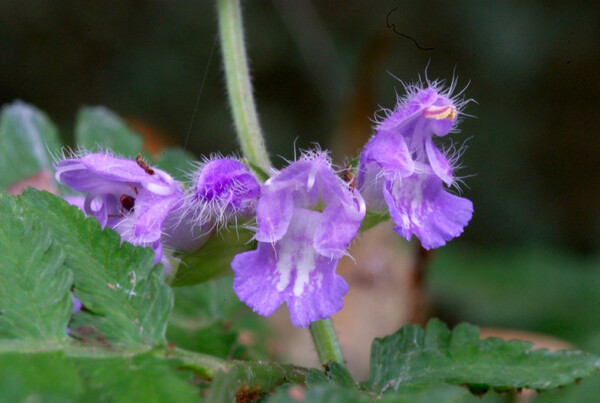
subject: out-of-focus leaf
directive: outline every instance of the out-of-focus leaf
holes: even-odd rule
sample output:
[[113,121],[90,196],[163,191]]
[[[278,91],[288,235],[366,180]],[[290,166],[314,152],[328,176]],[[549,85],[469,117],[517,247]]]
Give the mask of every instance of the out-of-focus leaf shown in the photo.
[[259,317],[251,312],[238,298],[233,291],[231,276],[191,286],[180,287],[174,288],[175,298],[175,306],[167,330],[167,338],[169,342],[186,349],[218,356],[224,358],[245,359],[249,356],[257,356],[264,358],[262,351],[267,349],[265,345],[269,334]]
[[[53,242],[64,251],[64,265],[73,271],[75,293],[86,309],[76,314],[71,326],[72,332],[77,333],[80,326],[109,343],[157,345],[163,343],[167,320],[172,306],[172,294],[170,288],[163,282],[161,266],[153,266],[154,254],[150,248],[140,248],[121,241],[120,236],[111,229],[102,230],[97,220],[93,218],[86,218],[79,209],[48,193],[31,190],[26,192],[15,201],[4,193],[0,193],[0,205],[12,206],[22,209],[14,219],[32,223],[50,232]],[[24,241],[22,248],[30,253],[23,253],[23,260],[37,248],[32,239]],[[62,304],[60,309],[67,309]]]
[[517,328],[554,335],[576,343],[584,342],[591,335],[595,335],[600,327],[600,306],[597,302],[600,288],[600,256],[582,258],[552,248],[530,247],[492,249],[448,247],[437,252],[428,275],[429,288],[443,313],[462,320],[478,323],[482,326]]
[[383,212],[379,212],[367,211],[366,215],[361,224],[361,231],[365,231],[377,225],[390,219],[389,213],[387,211]]
[[230,323],[225,323],[226,318],[230,317],[242,308],[242,304],[233,293],[230,278],[225,278],[192,286],[180,287],[175,288],[175,307],[171,316],[167,330],[167,337],[170,342],[189,350],[206,353],[224,358],[233,355],[237,342],[237,332],[231,330]]
[[256,248],[256,243],[251,241],[253,232],[240,226],[238,229],[231,229],[214,234],[208,242],[196,252],[182,256],[183,263],[179,265],[176,275],[172,282],[172,286],[194,285],[215,278],[231,274],[231,270],[230,263],[235,255]]
[[478,328],[463,323],[451,331],[439,320],[431,320],[424,331],[420,326],[410,325],[404,326],[394,334],[374,341],[371,352],[370,376],[364,387],[379,393],[384,393],[404,386],[446,383],[467,386],[475,393],[483,393],[490,389],[501,391],[511,391],[522,388],[548,390],[573,383],[578,379],[588,376],[600,366],[600,358],[577,351],[561,351],[552,353],[547,350],[531,350],[531,343],[516,340],[506,341],[495,338],[480,340]]
[[43,221],[26,219],[27,215],[17,200],[0,190],[0,273],[0,338],[12,338],[26,340],[60,341],[67,339],[66,328],[71,316],[73,302],[70,290],[73,282],[73,272],[64,266],[65,256],[61,247],[52,240],[51,233]]
[[142,140],[141,136],[131,130],[125,121],[111,111],[103,107],[99,106],[97,107],[85,107],[80,109],[77,115],[75,130],[75,138],[77,145],[91,151],[105,150],[109,149],[122,156],[127,157],[135,157],[138,153],[142,153]]
[[254,164],[245,158],[241,160],[253,171],[257,178],[260,182],[263,182],[269,179],[270,175],[266,172],[260,167],[258,165]]
[[276,393],[267,400],[267,403],[296,403],[300,402],[313,403],[367,403],[376,401],[374,397],[362,392],[360,392],[356,389],[348,389],[336,383],[331,382],[319,384],[312,387],[305,388],[298,385],[282,387],[278,389]]
[[28,354],[20,353],[0,353],[0,400],[4,402],[33,402],[64,403],[80,401],[84,391],[84,385],[75,368],[73,362],[63,357],[61,352]]
[[34,107],[19,100],[3,107],[0,113],[0,187],[6,187],[33,175],[42,170],[52,172],[52,154],[57,154],[60,148],[60,144],[55,127],[46,115]]
[[77,366],[86,381],[87,395],[82,401],[117,402],[142,402],[146,403],[181,402],[199,402],[198,392],[189,382],[191,378],[190,374],[175,370],[179,364],[179,360],[159,358],[149,353],[130,357],[121,357],[102,359],[83,359],[77,360]]
[[462,403],[470,394],[466,388],[458,386],[445,384],[421,386],[402,387],[394,393],[387,393],[381,399],[375,394],[346,387],[338,383],[330,382],[309,385],[305,388],[298,385],[280,387],[272,397],[267,400],[268,403],[295,403],[299,402],[314,403],[367,403],[371,402],[392,403]]
[[184,181],[188,179],[190,172],[194,169],[192,163],[195,159],[194,155],[180,148],[166,148],[161,153],[156,161],[156,166],[165,171],[179,181]]
[[467,388],[461,386],[445,384],[429,384],[425,385],[419,385],[401,386],[394,392],[384,394],[381,400],[376,401],[382,403],[461,403],[466,401],[471,397],[481,403],[481,397],[472,397]]

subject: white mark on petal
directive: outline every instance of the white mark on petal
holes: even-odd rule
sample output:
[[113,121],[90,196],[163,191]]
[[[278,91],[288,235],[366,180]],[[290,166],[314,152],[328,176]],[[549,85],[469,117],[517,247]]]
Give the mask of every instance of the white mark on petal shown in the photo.
[[276,266],[276,270],[279,274],[278,281],[276,285],[277,291],[282,292],[289,285],[291,277],[292,264],[293,242],[285,242],[288,241],[284,239],[279,242],[280,248]]
[[301,296],[304,291],[305,287],[310,281],[310,273],[316,268],[315,261],[315,250],[311,247],[303,247],[299,252],[298,258],[296,262],[296,273],[297,273],[293,291],[294,295],[298,297]]

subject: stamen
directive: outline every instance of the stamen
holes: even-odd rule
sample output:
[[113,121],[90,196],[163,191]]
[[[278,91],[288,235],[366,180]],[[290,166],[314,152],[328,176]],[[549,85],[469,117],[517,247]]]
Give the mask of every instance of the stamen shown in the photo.
[[433,105],[428,107],[423,110],[423,116],[428,119],[441,120],[446,119],[450,121],[454,121],[457,115],[457,109],[452,105],[437,106]]

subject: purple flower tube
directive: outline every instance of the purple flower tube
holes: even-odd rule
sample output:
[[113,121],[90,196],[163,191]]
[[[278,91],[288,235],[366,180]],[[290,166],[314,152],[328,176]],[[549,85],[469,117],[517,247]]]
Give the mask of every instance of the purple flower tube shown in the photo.
[[239,298],[261,315],[270,316],[283,302],[287,303],[291,321],[295,326],[304,327],[317,320],[327,318],[341,309],[343,305],[343,296],[348,292],[348,286],[344,279],[335,273],[337,263],[357,233],[365,213],[365,204],[359,193],[354,191],[336,175],[326,154],[320,151],[305,154],[298,160],[271,177],[262,187],[256,210],[257,230],[255,236],[259,247],[255,250],[235,255],[231,265],[235,275],[233,286]]

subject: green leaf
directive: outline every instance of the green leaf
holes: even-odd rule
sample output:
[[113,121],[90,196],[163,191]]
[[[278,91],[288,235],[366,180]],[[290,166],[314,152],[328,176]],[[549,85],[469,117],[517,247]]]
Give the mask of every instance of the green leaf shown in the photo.
[[88,390],[86,398],[81,401],[108,402],[141,402],[148,403],[177,402],[195,402],[199,400],[198,392],[189,382],[191,378],[191,374],[175,370],[181,364],[178,360],[155,357],[150,353],[129,357],[120,357],[101,359],[78,359],[76,365],[86,381]]
[[142,152],[143,149],[141,136],[131,130],[125,121],[111,111],[103,107],[99,106],[97,107],[85,107],[80,109],[77,115],[75,130],[75,139],[78,146],[82,146],[87,150],[104,150],[109,149],[122,156],[127,157],[133,157]]
[[169,342],[188,350],[205,353],[224,358],[243,359],[254,357],[265,359],[266,345],[272,332],[264,326],[263,321],[242,303],[232,289],[232,276],[224,278],[206,282],[192,286],[178,287],[174,289],[175,297],[175,305],[169,321],[167,332],[167,338]]
[[172,286],[194,285],[215,278],[221,277],[231,273],[230,263],[235,255],[256,248],[256,243],[251,241],[254,232],[240,226],[236,229],[225,230],[213,235],[209,241],[201,248],[196,252],[182,256],[183,263],[179,267],[174,278],[171,282]]
[[237,342],[238,333],[231,329],[231,317],[242,309],[243,305],[232,290],[232,278],[225,278],[214,281],[207,282],[193,286],[179,287],[175,289],[175,308],[171,316],[167,330],[167,337],[170,342],[189,350],[210,354],[224,358],[228,357],[241,358],[235,354],[240,346]]
[[[45,228],[51,233],[53,241],[65,252],[65,264],[74,274],[75,295],[80,299],[86,310],[76,314],[70,329],[77,334],[79,326],[89,333],[93,326],[93,334],[111,343],[156,345],[163,343],[167,320],[172,306],[172,294],[170,288],[164,283],[161,266],[153,266],[154,254],[151,249],[136,247],[126,242],[121,243],[120,235],[111,229],[102,230],[95,218],[86,218],[79,209],[48,193],[30,190],[17,198],[17,203],[24,211],[16,218]],[[9,203],[10,197],[2,192],[0,196],[0,206]],[[35,245],[29,241],[23,247],[30,251],[35,250]]]
[[192,164],[196,159],[194,155],[180,148],[166,148],[161,153],[156,162],[156,166],[168,173],[177,180],[184,181],[188,179],[189,172],[193,170],[193,166]]
[[280,387],[275,394],[267,400],[267,403],[296,403],[300,402],[313,403],[367,403],[376,401],[373,397],[354,389],[348,389],[336,383],[323,383],[313,387],[305,388],[298,385]]
[[0,114],[0,187],[7,187],[32,175],[41,170],[52,171],[52,158],[51,153],[58,153],[60,146],[56,129],[46,115],[34,107],[20,101],[2,107]]
[[[384,394],[381,400],[377,400],[378,403],[429,403],[433,402],[438,403],[455,403],[464,402],[467,398],[471,396],[467,388],[461,386],[445,384],[430,384],[400,386],[395,391]],[[476,401],[482,401],[479,396]]]
[[390,219],[390,215],[387,211],[381,212],[367,211],[365,217],[361,223],[361,231],[365,231],[377,225]]
[[531,343],[520,341],[505,341],[495,338],[480,340],[477,327],[465,324],[458,325],[452,332],[439,320],[431,320],[424,331],[420,326],[406,325],[394,334],[374,341],[372,345],[371,356],[370,377],[364,386],[378,393],[382,393],[405,386],[444,382],[451,384],[468,386],[472,391],[483,393],[489,389],[500,391],[510,391],[522,388],[542,390],[552,389],[572,383],[578,379],[589,375],[600,365],[600,361],[597,357],[577,351],[561,351],[552,353],[547,350],[531,350]]
[[600,325],[600,306],[597,302],[600,283],[600,255],[584,256],[572,254],[555,247],[530,246],[493,248],[473,248],[450,245],[436,252],[428,277],[430,291],[439,302],[439,308],[449,315],[484,326],[518,328],[557,336],[579,345],[590,336],[596,336]]
[[50,231],[40,222],[24,219],[24,212],[15,199],[7,196],[2,190],[0,197],[0,248],[2,252],[0,263],[0,338],[9,338],[59,341],[66,339],[66,328],[71,315],[73,300],[70,290],[73,282],[73,274],[68,268],[64,267],[65,255],[59,245],[52,241]]
[[246,164],[253,172],[261,183],[269,179],[270,175],[257,165],[251,162],[247,159],[246,158],[242,158],[242,162]]
[[9,353],[0,354],[0,397],[3,402],[51,402],[62,403],[79,401],[84,392],[84,386],[72,362],[64,358],[62,353],[58,352],[29,354]]
[[214,378],[206,400],[210,402],[252,401],[275,389],[276,387],[289,382],[303,383],[305,373],[304,369],[286,365],[282,365],[275,363],[251,362],[239,362],[226,372],[219,372]]
[[344,403],[367,403],[375,400],[375,396],[365,392],[359,391],[355,382],[346,368],[337,362],[331,362],[325,366],[325,372],[315,369],[309,369],[305,378],[306,388],[297,385],[291,386],[287,385],[278,389],[274,396],[269,399],[268,403],[289,403],[301,401],[315,403],[333,403],[337,402]]
[[310,369],[306,377],[306,382],[309,387],[315,385],[332,381],[347,389],[357,389],[357,385],[351,375],[345,367],[336,362],[331,362],[325,366],[325,372],[314,369]]

